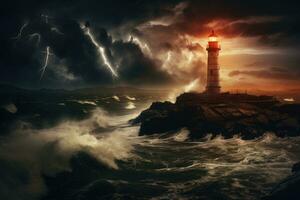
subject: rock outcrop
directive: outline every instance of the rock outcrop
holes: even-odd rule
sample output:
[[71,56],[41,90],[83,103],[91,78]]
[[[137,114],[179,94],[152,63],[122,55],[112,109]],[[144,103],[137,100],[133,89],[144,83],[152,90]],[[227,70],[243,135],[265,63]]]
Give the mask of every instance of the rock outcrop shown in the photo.
[[288,136],[297,136],[300,132],[300,125],[299,121],[300,105],[296,104],[282,104],[272,97],[268,96],[258,96],[243,94],[235,94],[223,93],[215,96],[197,93],[185,93],[177,97],[176,103],[166,102],[155,102],[146,110],[141,113],[137,118],[132,120],[133,124],[140,124],[140,134],[145,135],[177,131],[182,128],[187,128],[190,132],[190,138],[200,138],[205,136],[209,133],[215,135],[221,134],[226,138],[234,137],[232,135],[240,134],[243,139],[251,139],[260,136],[266,132],[270,131],[281,137]]
[[271,200],[296,199],[300,199],[300,189],[299,191],[300,185],[300,162],[297,163],[292,166],[292,175],[288,177],[276,186],[268,196],[263,198],[263,200]]

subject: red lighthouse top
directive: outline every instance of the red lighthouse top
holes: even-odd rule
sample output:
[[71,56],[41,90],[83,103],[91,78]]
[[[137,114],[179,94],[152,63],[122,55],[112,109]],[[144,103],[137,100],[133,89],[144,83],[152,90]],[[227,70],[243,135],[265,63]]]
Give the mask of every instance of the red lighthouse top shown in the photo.
[[218,43],[218,37],[215,33],[213,29],[210,35],[209,34],[207,49],[206,47],[207,51],[212,51],[219,50],[221,49],[219,44]]
[[217,42],[218,41],[218,37],[215,33],[213,29],[211,33],[209,36],[209,42]]

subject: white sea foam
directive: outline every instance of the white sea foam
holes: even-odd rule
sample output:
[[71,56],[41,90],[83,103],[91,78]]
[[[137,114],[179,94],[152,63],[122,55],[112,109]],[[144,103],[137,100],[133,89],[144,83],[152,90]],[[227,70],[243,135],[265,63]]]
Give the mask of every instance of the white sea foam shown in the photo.
[[[53,175],[63,170],[70,170],[69,159],[79,151],[83,151],[91,155],[107,166],[113,169],[119,169],[117,160],[144,162],[148,164],[144,165],[134,162],[127,162],[126,166],[136,167],[142,172],[152,170],[158,173],[174,173],[174,176],[186,173],[187,179],[175,183],[170,180],[155,180],[159,186],[164,181],[164,187],[168,188],[168,194],[179,194],[179,191],[190,191],[215,182],[219,182],[225,185],[222,189],[227,190],[225,194],[234,199],[242,199],[254,194],[247,188],[260,192],[264,186],[276,183],[289,174],[291,165],[299,159],[296,153],[300,151],[300,137],[290,138],[279,138],[270,132],[261,137],[251,140],[243,140],[237,136],[230,139],[225,139],[221,136],[213,137],[209,135],[204,139],[197,141],[187,140],[189,133],[185,128],[174,134],[169,133],[146,136],[138,136],[138,127],[128,126],[127,121],[133,118],[135,114],[122,116],[110,116],[104,111],[99,108],[94,111],[89,119],[77,122],[71,121],[64,121],[54,127],[41,130],[20,128],[9,140],[5,141],[5,145],[0,146],[0,159],[13,161],[15,165],[21,163],[24,168],[30,171],[31,180],[28,186],[28,190],[43,190],[43,181],[39,174]],[[117,127],[113,131],[96,134],[95,130],[100,127],[106,128]],[[199,179],[197,171],[205,172]],[[188,178],[191,173],[195,174],[195,178]],[[242,190],[242,198],[236,190]],[[153,163],[153,168],[146,168]]]
[[94,101],[88,100],[74,100],[74,102],[76,102],[80,104],[87,104],[95,106],[97,106],[97,105]]
[[115,95],[111,97],[113,98],[113,99],[117,101],[120,101],[120,98],[117,96]]
[[128,110],[135,109],[136,108],[135,104],[132,102],[128,102],[126,106],[125,105],[125,109],[130,109]]
[[7,111],[13,114],[15,114],[18,110],[15,104],[11,103],[9,104],[3,105],[2,108],[3,108]]
[[283,100],[287,102],[294,102],[295,101],[294,98],[284,98]]
[[127,95],[125,95],[125,99],[126,98],[131,101],[135,101],[137,99],[135,97],[131,97]]
[[175,141],[181,142],[186,141],[189,137],[188,138],[189,134],[189,131],[186,129],[182,129],[180,132],[176,133],[173,137]]
[[[117,170],[118,166],[115,160],[121,160],[125,161],[134,157],[132,152],[134,148],[134,144],[138,142],[137,134],[138,127],[125,126],[128,119],[133,117],[129,115],[116,117],[110,117],[106,112],[99,108],[96,108],[89,119],[77,122],[67,120],[54,127],[46,129],[39,130],[28,128],[20,128],[0,145],[0,158],[2,161],[13,162],[19,165],[28,171],[30,175],[29,181],[24,190],[17,192],[27,192],[31,194],[38,194],[44,191],[44,187],[43,180],[40,175],[42,174],[53,175],[64,170],[70,170],[69,161],[71,157],[79,151],[86,152],[108,167]],[[120,127],[106,133],[96,134],[93,132],[99,127],[110,127],[115,126]]]
[[[300,151],[300,137],[288,138],[280,138],[271,133],[267,133],[259,138],[251,140],[244,140],[237,136],[229,139],[225,139],[221,136],[214,137],[208,136],[204,140],[198,141],[186,141],[187,132],[183,130],[170,137],[162,137],[144,136],[141,145],[146,148],[158,148],[166,154],[171,155],[175,155],[179,152],[184,152],[189,156],[178,155],[180,163],[188,163],[179,167],[175,165],[172,166],[172,162],[177,162],[177,160],[171,161],[167,164],[165,168],[159,168],[155,170],[162,172],[165,171],[179,172],[199,169],[200,170],[206,169],[208,173],[199,180],[194,180],[190,183],[186,181],[184,188],[188,185],[203,184],[210,182],[223,180],[230,181],[229,185],[238,188],[243,188],[241,181],[248,183],[243,177],[236,178],[236,174],[251,174],[261,178],[262,184],[271,183],[276,183],[285,177],[290,173],[291,166],[299,159],[296,153]],[[170,139],[181,142],[174,145]],[[184,140],[174,140],[178,137]]]

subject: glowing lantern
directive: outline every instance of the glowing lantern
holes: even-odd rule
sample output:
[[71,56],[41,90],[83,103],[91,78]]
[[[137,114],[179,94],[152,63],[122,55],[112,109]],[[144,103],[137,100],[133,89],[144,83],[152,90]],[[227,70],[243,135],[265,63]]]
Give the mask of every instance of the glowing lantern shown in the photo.
[[214,32],[214,30],[212,30],[211,34],[209,36],[209,42],[217,42],[218,41],[218,37],[217,36]]

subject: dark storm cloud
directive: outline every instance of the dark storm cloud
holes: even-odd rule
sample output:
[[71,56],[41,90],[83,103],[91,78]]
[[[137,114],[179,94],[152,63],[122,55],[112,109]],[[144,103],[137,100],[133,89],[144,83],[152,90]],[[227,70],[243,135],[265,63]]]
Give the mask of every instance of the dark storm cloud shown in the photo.
[[[105,68],[97,63],[97,50],[93,47],[91,43],[83,33],[77,22],[73,21],[64,21],[54,25],[61,33],[56,33],[51,30],[54,26],[52,23],[46,23],[41,20],[33,20],[23,31],[22,37],[18,40],[14,40],[10,39],[7,43],[6,49],[1,49],[4,51],[8,49],[11,51],[3,59],[5,63],[2,64],[8,74],[1,80],[4,81],[12,81],[15,79],[19,81],[24,81],[22,77],[34,83],[39,82],[39,75],[41,66],[45,63],[45,48],[49,45],[51,53],[49,60],[49,65],[46,70],[47,76],[45,76],[46,81],[50,81],[56,77],[51,77],[48,71],[51,70],[51,66],[56,58],[63,62],[63,65],[68,66],[67,71],[79,77],[88,83],[105,83],[111,80],[110,75],[105,69]],[[37,40],[33,42],[28,36],[33,33],[36,33],[40,35],[40,44]]]
[[[29,86],[39,84],[54,85],[61,85],[66,81],[60,78],[64,76],[74,77],[63,86],[73,85],[79,82],[86,84],[110,84],[115,81],[105,65],[97,49],[80,27],[79,22],[88,19],[92,19],[91,24],[91,31],[100,45],[104,47],[105,53],[109,60],[114,66],[120,66],[118,69],[120,77],[116,82],[125,83],[130,83],[151,84],[164,83],[171,80],[169,76],[159,70],[157,66],[158,62],[145,56],[136,44],[131,43],[120,40],[114,43],[104,27],[107,25],[112,26],[117,26],[133,19],[137,21],[141,20],[146,16],[152,15],[153,9],[149,9],[156,3],[145,5],[138,2],[125,3],[121,0],[117,5],[108,1],[104,2],[92,1],[87,3],[82,1],[70,4],[68,2],[54,1],[44,3],[29,1],[28,3],[20,2],[18,7],[7,5],[11,12],[4,12],[4,17],[0,19],[7,27],[1,34],[4,44],[1,49],[1,69],[3,77],[1,82],[7,82]],[[42,53],[48,45],[51,51],[54,55],[50,56],[50,62],[42,82],[39,78],[40,69],[43,64],[45,55]],[[23,29],[21,38],[15,41],[10,38],[18,33],[25,20],[30,24]],[[37,37],[31,40],[28,36],[33,33],[38,33],[41,37],[41,42],[37,45]],[[41,14],[50,16],[47,19]],[[6,23],[9,20],[14,22],[10,24]],[[63,70],[63,74],[57,74]]]
[[113,43],[112,49],[116,57],[121,59],[118,60],[120,66],[124,66],[119,68],[120,77],[122,77],[130,83],[136,84],[143,83],[148,83],[156,84],[171,81],[170,77],[165,73],[160,70],[158,65],[155,60],[151,59],[143,54],[143,53],[137,44],[130,42],[117,41]]
[[[300,33],[299,23],[300,17],[298,10],[299,4],[297,1],[281,1],[267,0],[263,1],[255,0],[250,1],[228,0],[230,1],[218,0],[213,1],[205,0],[201,1],[191,0],[184,12],[183,19],[172,25],[173,29],[197,36],[205,35],[213,28],[217,29],[223,36],[228,37],[242,36],[243,37],[252,37],[256,36],[261,38],[265,42],[276,45],[281,43],[290,44],[289,40],[293,40],[299,43],[298,37]],[[207,26],[211,21],[220,22]]]
[[[105,52],[110,61],[115,67],[119,66],[118,71],[120,75],[118,82],[127,84],[138,83],[150,84],[172,82],[170,72],[162,71],[163,61],[145,54],[141,46],[129,41],[124,41],[124,37],[131,34],[145,40],[150,46],[151,50],[157,52],[157,57],[167,51],[178,51],[187,50],[191,52],[200,52],[204,53],[204,49],[198,44],[189,44],[178,38],[184,35],[205,36],[214,26],[224,37],[257,37],[266,44],[273,45],[287,45],[299,43],[300,30],[298,24],[300,18],[297,10],[298,6],[296,1],[254,1],[221,0],[211,1],[207,0],[199,1],[194,0],[180,1],[169,0],[165,1],[154,0],[150,1],[141,0],[123,1],[100,1],[92,0],[87,2],[82,0],[74,1],[37,1],[31,0],[29,1],[12,1],[2,5],[1,18],[1,46],[0,51],[1,81],[31,86],[75,86],[85,84],[109,84],[115,82],[100,57],[96,48],[86,36],[80,27],[79,22],[89,21],[91,25],[91,30],[101,45],[105,48]],[[50,63],[43,80],[39,82],[40,68],[44,61],[44,53],[46,46],[50,47],[53,54]],[[26,20],[30,24],[23,30],[23,35],[19,41],[15,41],[10,38],[16,35]],[[186,81],[191,72],[199,70],[196,64],[188,72],[184,71],[182,76]],[[41,36],[41,43],[37,46],[37,37],[29,39],[27,35],[38,32]],[[140,26],[154,20],[158,21],[142,31]],[[50,18],[41,17],[42,13]],[[199,64],[203,65],[203,61],[198,60]],[[208,24],[215,21],[215,24]]]

